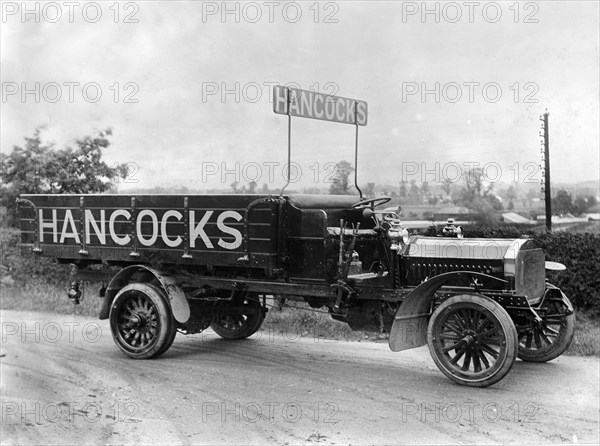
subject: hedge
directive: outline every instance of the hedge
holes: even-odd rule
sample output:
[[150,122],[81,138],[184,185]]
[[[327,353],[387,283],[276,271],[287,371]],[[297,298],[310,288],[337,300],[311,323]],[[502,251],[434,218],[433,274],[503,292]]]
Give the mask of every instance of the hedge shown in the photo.
[[546,259],[564,264],[568,270],[560,272],[552,271],[547,272],[548,281],[561,288],[578,310],[582,310],[596,318],[600,317],[600,234],[595,233],[547,232],[535,232],[514,226],[482,227],[465,228],[464,237],[502,238],[518,238],[522,236],[530,236],[540,244],[546,255]]

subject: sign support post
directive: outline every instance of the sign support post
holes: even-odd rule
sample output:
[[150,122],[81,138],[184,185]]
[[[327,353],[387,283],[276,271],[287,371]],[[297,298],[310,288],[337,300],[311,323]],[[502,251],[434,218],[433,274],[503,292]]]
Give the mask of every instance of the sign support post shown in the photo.
[[287,180],[280,193],[280,197],[291,182],[291,121],[293,116],[355,125],[355,131],[354,184],[359,194],[361,200],[363,200],[363,195],[357,181],[358,145],[358,127],[367,125],[368,105],[365,101],[323,94],[317,92],[281,86],[276,86],[273,91],[273,111],[278,114],[284,114],[288,116],[288,165]]
[[291,92],[288,86],[285,90],[286,92],[287,113],[288,117],[288,151],[287,174],[287,182],[283,187],[280,192],[280,196],[282,196],[283,192],[290,183],[291,173],[291,124],[292,120],[290,102]]
[[360,201],[364,200],[363,199],[363,195],[361,190],[358,185],[357,180],[358,164],[358,135],[359,131],[358,118],[358,102],[354,100],[354,106],[355,128],[355,159],[354,170],[355,168],[354,176],[354,180],[355,186],[359,193]]

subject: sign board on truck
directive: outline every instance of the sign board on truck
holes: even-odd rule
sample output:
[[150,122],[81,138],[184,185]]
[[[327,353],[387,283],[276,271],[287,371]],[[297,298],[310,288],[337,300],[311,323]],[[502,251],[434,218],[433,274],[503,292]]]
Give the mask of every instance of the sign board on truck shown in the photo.
[[274,89],[273,106],[273,111],[278,114],[288,115],[288,111],[291,116],[302,117],[356,125],[366,126],[368,107],[366,101],[342,97],[282,86],[276,86]]

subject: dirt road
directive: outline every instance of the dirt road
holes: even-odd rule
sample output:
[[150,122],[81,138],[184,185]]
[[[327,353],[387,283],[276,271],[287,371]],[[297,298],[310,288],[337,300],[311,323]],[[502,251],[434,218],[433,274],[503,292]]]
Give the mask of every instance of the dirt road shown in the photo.
[[160,360],[136,361],[126,358],[114,345],[107,321],[72,316],[3,311],[0,359],[2,418],[1,436],[3,444],[149,444],[396,444],[599,443],[599,358],[564,357],[547,364],[531,364],[518,361],[507,378],[489,389],[473,389],[455,385],[437,370],[426,348],[400,353],[390,352],[386,343],[352,343],[320,340],[318,334],[301,337],[293,333],[282,335],[263,332],[246,341],[225,342],[212,333],[189,336],[178,335],[172,348]]

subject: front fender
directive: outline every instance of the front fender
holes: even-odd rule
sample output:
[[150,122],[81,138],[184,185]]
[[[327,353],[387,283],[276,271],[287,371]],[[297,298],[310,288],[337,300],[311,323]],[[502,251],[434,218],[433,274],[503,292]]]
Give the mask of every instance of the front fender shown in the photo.
[[99,319],[107,319],[109,316],[111,304],[119,290],[125,286],[134,273],[141,271],[146,271],[151,274],[159,281],[169,300],[170,307],[174,317],[177,322],[183,323],[187,322],[190,316],[190,308],[184,293],[177,284],[175,278],[166,272],[157,270],[144,265],[134,265],[121,269],[112,279],[107,287],[105,296],[100,310]]
[[546,299],[550,299],[559,300],[565,306],[567,315],[573,314],[574,310],[573,305],[561,289],[547,282],[545,291],[544,296],[540,304],[541,306]]
[[427,341],[427,330],[428,320],[431,314],[431,308],[436,292],[443,286],[449,282],[459,277],[467,277],[498,281],[502,283],[507,283],[505,280],[482,273],[466,271],[459,271],[457,272],[450,272],[437,275],[425,281],[416,287],[403,301],[397,310],[391,330],[389,340],[389,346],[392,351],[401,351],[426,345]]

